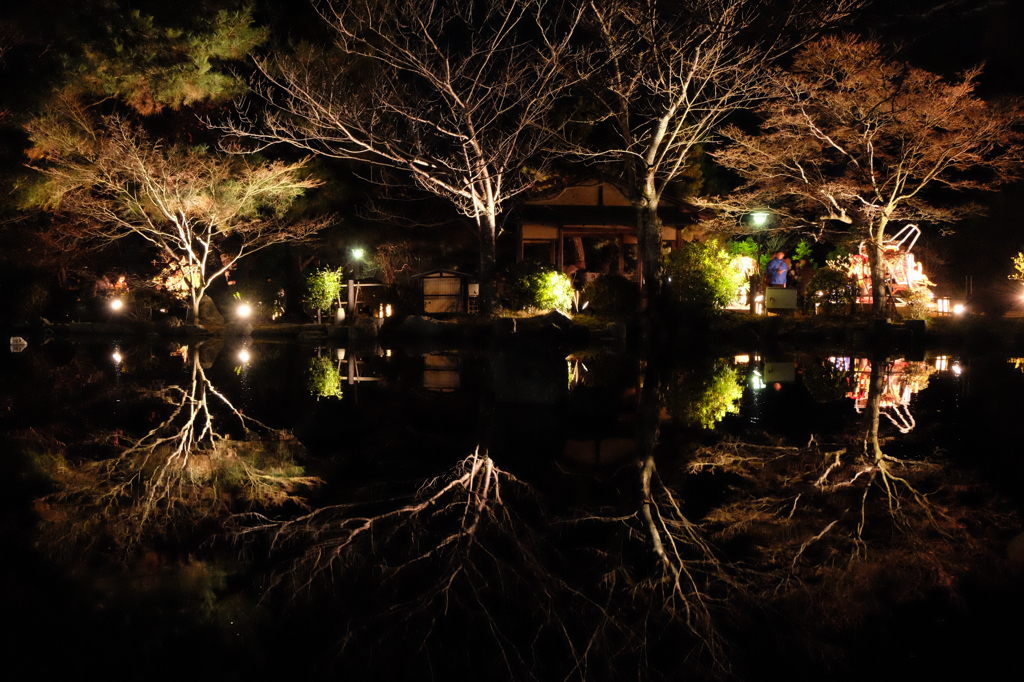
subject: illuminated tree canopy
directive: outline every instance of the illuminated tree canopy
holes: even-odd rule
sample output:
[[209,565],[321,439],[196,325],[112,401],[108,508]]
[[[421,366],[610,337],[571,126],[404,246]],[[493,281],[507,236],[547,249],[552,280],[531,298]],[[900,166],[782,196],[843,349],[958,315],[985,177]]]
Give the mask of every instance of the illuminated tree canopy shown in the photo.
[[[757,135],[730,126],[723,134],[732,142],[714,155],[720,164],[739,173],[747,181],[739,193],[725,201],[741,212],[766,204],[810,227],[832,221],[846,224],[868,242],[873,292],[881,292],[884,279],[883,245],[891,222],[947,223],[962,216],[973,207],[946,201],[935,190],[951,190],[958,193],[994,189],[1018,177],[1022,151],[1019,127],[1022,120],[1018,107],[989,104],[975,95],[980,69],[969,70],[959,81],[949,82],[935,74],[890,59],[879,44],[850,37],[822,39],[800,50],[790,71],[773,77],[773,97],[758,110],[763,120]],[[872,297],[876,312],[885,304],[882,296]]]
[[26,126],[34,145],[31,153],[38,161],[37,169],[46,177],[33,200],[45,209],[68,217],[74,226],[63,236],[70,241],[85,244],[104,244],[134,235],[147,241],[181,271],[190,297],[193,318],[198,320],[200,302],[211,281],[230,269],[238,260],[272,244],[305,239],[325,225],[324,220],[290,218],[286,214],[290,205],[305,191],[321,184],[301,173],[306,162],[269,162],[215,153],[202,147],[170,146],[153,139],[137,125],[117,116],[97,117],[71,97],[65,97],[62,108],[36,118]]

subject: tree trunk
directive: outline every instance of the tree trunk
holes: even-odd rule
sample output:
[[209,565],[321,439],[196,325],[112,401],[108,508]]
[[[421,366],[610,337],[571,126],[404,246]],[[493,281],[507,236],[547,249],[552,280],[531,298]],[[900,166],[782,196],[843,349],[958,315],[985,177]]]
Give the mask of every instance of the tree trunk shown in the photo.
[[868,431],[868,439],[870,443],[872,455],[876,464],[881,463],[884,456],[879,443],[878,434],[880,419],[880,400],[885,380],[885,372],[883,371],[888,363],[888,359],[878,353],[873,353],[870,358],[871,364],[871,378],[869,386],[868,404],[867,409],[871,420]]
[[871,275],[872,306],[871,311],[873,316],[882,316],[887,304],[885,286],[885,272],[884,253],[882,243],[885,232],[885,221],[871,232],[871,239],[869,243],[869,263]]
[[647,200],[642,202],[637,207],[638,263],[642,273],[641,286],[646,308],[660,300],[662,267],[661,258],[662,224],[657,212],[657,200]]
[[479,273],[480,283],[480,313],[485,316],[490,316],[496,308],[495,264],[495,251],[496,217],[492,213],[484,216],[484,220],[478,221],[480,240],[480,269]]

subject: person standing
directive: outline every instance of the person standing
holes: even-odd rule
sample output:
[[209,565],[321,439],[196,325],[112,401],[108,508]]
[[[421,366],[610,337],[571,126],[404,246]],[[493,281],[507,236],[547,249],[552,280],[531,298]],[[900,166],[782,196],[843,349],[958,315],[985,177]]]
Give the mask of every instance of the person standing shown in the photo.
[[766,271],[768,279],[768,286],[775,287],[785,288],[786,286],[788,267],[785,261],[785,252],[779,251],[774,256],[772,260],[767,264]]

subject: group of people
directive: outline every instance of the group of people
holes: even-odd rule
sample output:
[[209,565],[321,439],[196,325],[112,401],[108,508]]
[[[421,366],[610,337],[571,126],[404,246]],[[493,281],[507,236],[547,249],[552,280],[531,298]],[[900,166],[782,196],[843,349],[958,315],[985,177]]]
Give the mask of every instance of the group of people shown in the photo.
[[767,283],[769,287],[796,288],[798,292],[798,296],[802,299],[806,292],[807,287],[814,274],[814,267],[805,259],[800,259],[794,267],[791,259],[782,251],[778,251],[766,266]]

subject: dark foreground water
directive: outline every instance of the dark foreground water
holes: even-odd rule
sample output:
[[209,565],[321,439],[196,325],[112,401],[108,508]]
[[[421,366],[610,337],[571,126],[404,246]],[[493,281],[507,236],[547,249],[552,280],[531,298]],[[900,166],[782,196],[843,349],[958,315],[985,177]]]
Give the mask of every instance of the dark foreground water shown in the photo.
[[731,349],[714,354],[670,350],[644,359],[622,348],[559,349],[550,343],[510,342],[489,350],[429,348],[355,349],[229,341],[194,346],[30,340],[26,350],[4,354],[0,367],[0,456],[2,667],[6,679],[96,675],[108,679],[541,679],[973,679],[1012,671],[1022,634],[1024,541],[1019,540],[1024,491],[1021,438],[1024,373],[1010,357],[963,357],[939,348],[914,358],[830,350]]

